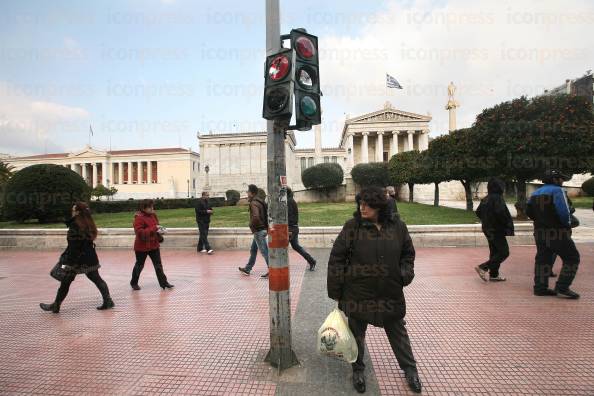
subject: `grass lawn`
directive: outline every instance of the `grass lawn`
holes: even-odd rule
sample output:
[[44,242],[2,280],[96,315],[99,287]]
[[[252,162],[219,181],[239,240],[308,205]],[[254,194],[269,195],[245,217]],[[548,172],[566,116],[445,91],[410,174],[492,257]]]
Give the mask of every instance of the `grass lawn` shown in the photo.
[[594,198],[592,197],[576,197],[571,199],[574,207],[577,208],[592,209],[593,205],[593,202]]
[[[414,203],[397,202],[401,216],[408,225],[419,224],[467,224],[476,223],[477,219],[473,212],[469,212],[459,209],[440,207],[436,208],[429,205]],[[299,205],[300,219],[300,226],[340,226],[351,217],[355,209],[355,203],[305,203]],[[226,207],[214,208],[214,214],[212,218],[211,227],[246,227],[248,222],[248,212],[247,206],[238,206],[234,207]],[[157,212],[161,225],[169,228],[182,227],[196,227],[194,209],[170,209]],[[132,212],[112,213],[98,214],[94,216],[98,227],[107,228],[124,228],[132,226],[133,216]],[[36,222],[28,222],[24,224],[20,224],[13,222],[0,222],[0,228],[65,228],[64,224],[56,223],[40,225]]]

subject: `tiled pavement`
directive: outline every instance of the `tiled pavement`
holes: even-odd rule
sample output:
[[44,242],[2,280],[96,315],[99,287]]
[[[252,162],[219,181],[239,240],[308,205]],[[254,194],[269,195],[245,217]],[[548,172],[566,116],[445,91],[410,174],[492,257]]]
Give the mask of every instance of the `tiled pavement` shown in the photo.
[[[76,279],[59,315],[42,312],[37,303],[52,301],[58,284],[46,274],[60,252],[0,251],[0,394],[82,395],[117,394],[284,395],[351,394],[349,365],[314,354],[315,333],[333,303],[324,296],[325,261],[329,250],[314,251],[320,262],[318,272],[306,273],[303,259],[291,252],[291,269],[294,346],[302,365],[279,376],[262,361],[268,347],[268,283],[258,277],[244,277],[235,269],[247,259],[247,252],[218,252],[210,257],[187,250],[163,250],[165,272],[176,287],[170,291],[160,291],[149,261],[141,278],[142,291],[133,292],[128,284],[133,258],[132,251],[110,250],[99,252],[102,263],[101,273],[109,285],[116,304],[115,310],[100,312],[93,308],[100,303],[99,293],[83,275]],[[485,258],[486,248],[448,248],[418,249],[415,282],[406,290],[408,328],[424,385],[424,394],[439,395],[537,394],[542,395],[594,395],[594,244],[580,244],[582,263],[574,287],[583,297],[577,301],[537,297],[530,294],[534,247],[511,247],[512,254],[501,270],[509,280],[500,284],[487,284],[479,280],[471,267]],[[370,328],[367,341],[371,356],[369,394],[399,395],[409,393],[382,329]],[[264,270],[261,261],[255,270]]]

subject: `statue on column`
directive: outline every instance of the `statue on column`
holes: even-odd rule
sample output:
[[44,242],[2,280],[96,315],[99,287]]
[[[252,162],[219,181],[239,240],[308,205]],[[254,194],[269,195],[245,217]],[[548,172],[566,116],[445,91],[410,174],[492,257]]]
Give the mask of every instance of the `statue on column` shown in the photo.
[[457,88],[452,81],[450,83],[447,88],[448,92],[448,102],[446,106],[446,110],[450,110],[450,109],[459,107],[459,103],[456,101],[454,96]]
[[206,165],[204,169],[205,171],[206,176],[205,177],[205,185],[203,188],[204,191],[210,191],[209,176],[209,169],[210,171],[209,165]]

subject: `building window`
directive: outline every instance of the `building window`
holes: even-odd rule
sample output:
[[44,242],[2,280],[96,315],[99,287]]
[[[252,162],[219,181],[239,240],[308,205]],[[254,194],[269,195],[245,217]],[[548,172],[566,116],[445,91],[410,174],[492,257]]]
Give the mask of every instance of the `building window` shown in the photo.
[[308,167],[310,167],[314,166],[314,159],[313,157],[309,157],[308,160]]
[[153,161],[152,164],[152,183],[158,183],[158,165],[157,161]]
[[383,160],[384,162],[388,162],[389,160],[389,153],[387,152],[383,152]]
[[336,156],[332,156],[332,163],[336,163],[338,162],[338,158]]
[[193,160],[192,162],[192,170],[195,171],[195,168],[196,164]]
[[307,167],[307,158],[303,157],[300,159],[301,165],[301,172],[303,172]]
[[330,161],[330,157],[326,156],[324,158],[324,163],[329,163]]
[[195,191],[196,187],[196,179],[193,179],[193,188]]

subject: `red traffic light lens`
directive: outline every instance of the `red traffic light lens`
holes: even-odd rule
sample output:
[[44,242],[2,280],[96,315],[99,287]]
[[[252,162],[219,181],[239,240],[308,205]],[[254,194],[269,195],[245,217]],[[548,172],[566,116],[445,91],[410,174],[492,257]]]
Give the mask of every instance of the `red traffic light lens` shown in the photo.
[[308,38],[304,36],[299,37],[295,40],[297,53],[302,57],[307,58],[312,58],[316,54],[316,50],[313,41]]
[[290,63],[288,57],[283,55],[279,55],[272,59],[268,72],[269,76],[273,81],[277,81],[282,79],[286,77],[289,72],[290,68]]
[[288,90],[282,87],[279,87],[269,90],[267,94],[267,99],[266,101],[268,109],[272,112],[278,112],[284,109],[289,100],[289,94]]

